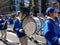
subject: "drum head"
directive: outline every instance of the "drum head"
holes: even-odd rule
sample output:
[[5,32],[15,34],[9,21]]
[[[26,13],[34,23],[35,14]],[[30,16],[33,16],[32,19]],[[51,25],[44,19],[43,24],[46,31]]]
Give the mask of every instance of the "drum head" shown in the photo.
[[25,19],[23,21],[23,28],[25,31],[25,32],[27,35],[28,36],[34,33],[36,28],[36,26],[35,22],[32,17],[25,17]]

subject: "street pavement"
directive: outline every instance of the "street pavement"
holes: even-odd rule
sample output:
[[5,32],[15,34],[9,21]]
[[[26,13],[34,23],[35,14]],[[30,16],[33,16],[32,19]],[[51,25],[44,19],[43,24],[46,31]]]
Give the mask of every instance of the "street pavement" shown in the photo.
[[[7,40],[8,40],[7,44],[5,44],[2,41],[0,41],[0,45],[7,45],[8,44],[8,45],[19,45],[19,41],[15,33],[13,32],[13,30],[10,28],[7,30]],[[45,41],[45,38],[43,36],[40,36],[40,35],[35,35],[35,34],[31,35],[31,37],[29,36],[29,38],[28,38],[28,45],[45,45],[46,41]],[[34,39],[31,39],[32,36]],[[34,37],[35,37],[35,38]]]
[[[6,44],[5,44],[1,41],[0,40],[0,45],[7,45],[8,44],[9,45],[18,45],[19,43],[19,41],[15,33],[9,32],[7,32],[7,40],[8,40],[7,44]],[[28,45],[38,45],[32,41],[31,42],[28,38]]]

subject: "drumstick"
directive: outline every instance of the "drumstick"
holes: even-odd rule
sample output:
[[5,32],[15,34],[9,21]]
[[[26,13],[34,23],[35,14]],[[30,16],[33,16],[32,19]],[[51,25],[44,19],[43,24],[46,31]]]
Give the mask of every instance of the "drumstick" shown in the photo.
[[2,26],[3,29],[6,23],[6,20],[3,24],[3,28]]
[[23,21],[26,16],[27,15],[23,16],[21,20]]

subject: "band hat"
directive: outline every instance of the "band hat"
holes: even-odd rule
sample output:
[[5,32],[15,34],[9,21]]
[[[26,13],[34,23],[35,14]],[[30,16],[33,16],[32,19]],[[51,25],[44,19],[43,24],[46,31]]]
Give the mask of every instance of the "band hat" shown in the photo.
[[21,12],[22,11],[17,11],[17,16],[19,12],[20,14]]
[[57,12],[58,14],[59,10],[60,9],[56,9],[52,7],[48,7],[46,10],[46,13],[48,16],[49,12]]
[[46,13],[48,16],[49,12],[54,12],[55,8],[51,7],[49,7],[46,9]]
[[54,12],[58,12],[57,13],[60,11],[57,9],[56,8]]

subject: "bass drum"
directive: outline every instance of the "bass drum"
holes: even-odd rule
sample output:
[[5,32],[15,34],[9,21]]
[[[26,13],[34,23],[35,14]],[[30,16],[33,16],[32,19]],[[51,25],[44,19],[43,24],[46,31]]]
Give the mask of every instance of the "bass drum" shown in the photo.
[[35,17],[30,17],[28,16],[24,18],[23,23],[23,28],[24,30],[27,35],[27,36],[31,35],[40,30],[41,24],[39,18]]

